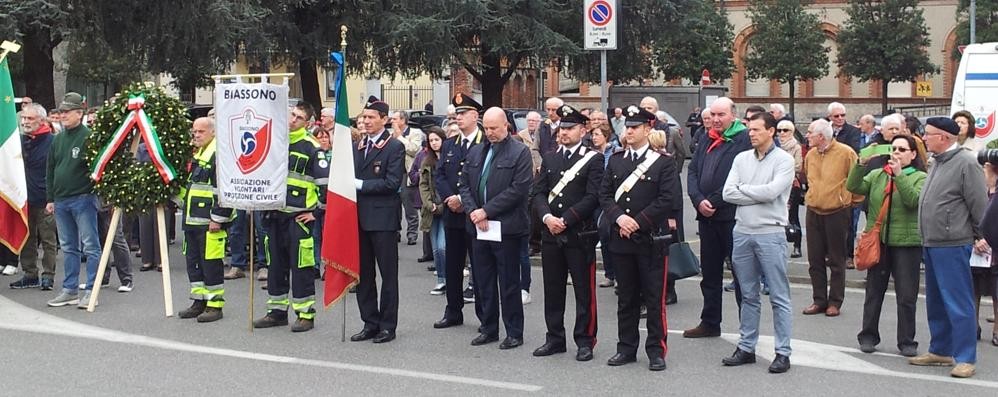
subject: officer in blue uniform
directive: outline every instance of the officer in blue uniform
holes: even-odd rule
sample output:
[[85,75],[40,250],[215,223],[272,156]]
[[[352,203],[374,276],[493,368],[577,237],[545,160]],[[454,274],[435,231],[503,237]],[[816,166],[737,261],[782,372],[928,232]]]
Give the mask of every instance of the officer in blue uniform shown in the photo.
[[[400,188],[404,172],[404,145],[398,140],[393,138],[385,126],[388,121],[389,105],[372,97],[358,120],[358,127],[365,133],[359,141],[354,154],[354,165],[359,225],[360,251],[360,277],[357,289],[357,299],[361,318],[364,323],[363,329],[351,337],[351,341],[362,341],[372,339],[374,343],[385,343],[395,339],[398,320],[399,294],[398,283],[398,255],[397,234],[400,230],[401,216],[401,205]],[[380,301],[376,280],[377,272],[382,278]]]
[[[434,328],[446,328],[464,323],[463,310],[465,299],[463,292],[463,269],[468,258],[474,263],[471,247],[474,236],[468,234],[466,227],[467,216],[461,203],[459,188],[466,155],[473,148],[485,142],[485,134],[479,126],[478,121],[481,105],[471,97],[458,93],[451,102],[455,109],[457,121],[461,134],[444,142],[441,148],[441,156],[437,166],[435,181],[435,187],[446,205],[443,215],[446,245],[445,258],[447,303],[442,319],[434,323]],[[481,318],[479,302],[475,301],[476,314]]]
[[603,211],[600,221],[602,227],[609,227],[609,251],[617,270],[618,294],[618,334],[617,353],[608,360],[608,365],[617,366],[635,361],[640,336],[638,328],[641,304],[647,307],[646,323],[648,331],[645,349],[649,359],[649,370],[660,371],[666,368],[665,356],[667,352],[666,338],[665,283],[667,268],[664,245],[655,241],[672,210],[672,196],[681,192],[674,192],[676,173],[674,160],[649,148],[648,136],[656,120],[654,114],[632,105],[625,110],[625,137],[629,144],[628,149],[612,155],[606,168],[600,192],[600,200]]
[[596,342],[595,247],[598,238],[593,215],[599,204],[598,196],[603,174],[604,156],[599,152],[588,149],[582,142],[588,117],[568,105],[563,105],[557,111],[560,121],[557,150],[543,156],[541,168],[531,192],[533,209],[542,223],[542,256],[545,318],[547,330],[545,343],[533,352],[533,356],[546,356],[567,351],[564,322],[567,276],[571,273],[576,306],[576,316],[573,336],[577,349],[576,360],[589,362],[593,357],[593,348]]

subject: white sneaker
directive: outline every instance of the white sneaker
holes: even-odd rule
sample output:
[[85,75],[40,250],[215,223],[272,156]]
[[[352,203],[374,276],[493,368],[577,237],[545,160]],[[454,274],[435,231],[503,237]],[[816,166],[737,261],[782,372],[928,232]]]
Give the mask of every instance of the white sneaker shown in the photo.
[[446,291],[446,284],[442,283],[438,283],[430,292],[431,295],[443,295]]
[[529,292],[525,290],[521,290],[521,300],[523,305],[530,304],[532,301],[531,296]]
[[119,286],[120,287],[116,290],[120,293],[124,293],[131,292],[133,289],[133,282],[131,281],[127,281],[127,282]]
[[8,265],[3,269],[2,274],[6,276],[10,276],[16,274],[18,269],[16,266],[12,266]]
[[79,284],[78,287],[79,290],[84,290],[86,289],[86,285],[84,282],[83,284]]
[[61,291],[54,299],[48,301],[46,305],[53,307],[60,307],[62,306],[78,304],[79,300],[78,295],[70,294],[65,291]]

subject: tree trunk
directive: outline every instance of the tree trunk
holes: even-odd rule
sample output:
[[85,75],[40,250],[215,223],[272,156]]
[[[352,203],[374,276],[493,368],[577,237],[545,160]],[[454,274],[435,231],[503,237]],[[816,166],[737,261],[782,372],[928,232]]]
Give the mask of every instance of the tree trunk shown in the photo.
[[789,114],[790,118],[796,122],[795,109],[795,91],[796,79],[792,79],[788,85],[789,87]]
[[500,60],[498,56],[492,55],[482,55],[482,69],[481,73],[482,79],[481,83],[482,89],[482,104],[485,109],[496,106],[502,107],[503,103],[502,99],[505,82],[502,78]]
[[51,33],[47,30],[35,31],[33,30],[25,33],[22,50],[24,66],[22,72],[25,82],[25,91],[24,96],[28,96],[48,109],[54,108],[57,102],[54,93],[54,64],[52,50],[58,43],[51,40]]
[[888,90],[889,80],[881,80],[882,95],[882,99],[881,103],[882,107],[881,111],[881,115],[886,115],[888,108]]
[[301,59],[299,62],[299,74],[301,83],[302,97],[303,101],[312,105],[314,109],[321,109],[322,102],[315,59]]

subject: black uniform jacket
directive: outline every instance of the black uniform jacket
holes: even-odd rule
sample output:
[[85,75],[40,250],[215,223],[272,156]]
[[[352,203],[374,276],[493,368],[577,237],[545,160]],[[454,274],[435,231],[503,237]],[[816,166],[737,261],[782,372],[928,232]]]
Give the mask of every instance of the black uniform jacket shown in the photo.
[[355,171],[355,178],[363,180],[363,186],[357,193],[358,218],[361,230],[368,231],[396,231],[400,229],[401,204],[400,187],[404,173],[404,145],[392,136],[386,129],[379,136],[365,158],[365,148],[367,137],[362,138],[358,143],[354,153]]
[[[592,217],[599,204],[599,190],[602,182],[604,158],[598,151],[581,167],[572,181],[568,183],[554,199],[549,202],[549,194],[569,170],[584,158],[587,153],[592,151],[580,145],[568,160],[559,150],[543,156],[541,169],[534,183],[531,193],[531,201],[537,217],[535,221],[540,222],[545,214],[563,218],[567,229],[560,234],[567,236],[569,242],[575,242],[580,231],[593,230],[595,226]],[[541,226],[542,237],[546,242],[555,239],[546,226]]]
[[[609,249],[614,252],[623,253],[636,253],[648,249],[638,244],[640,240],[650,238],[668,218],[673,208],[673,195],[682,193],[673,191],[676,185],[674,180],[677,176],[674,161],[667,156],[661,156],[655,160],[644,174],[629,191],[622,194],[618,200],[614,198],[617,189],[645,159],[653,151],[649,148],[638,160],[632,161],[626,157],[627,151],[622,151],[612,155],[606,168],[600,192],[600,202],[603,212],[600,222],[610,226]],[[638,237],[632,234],[631,239],[621,238],[616,220],[620,215],[629,215],[639,224]]]

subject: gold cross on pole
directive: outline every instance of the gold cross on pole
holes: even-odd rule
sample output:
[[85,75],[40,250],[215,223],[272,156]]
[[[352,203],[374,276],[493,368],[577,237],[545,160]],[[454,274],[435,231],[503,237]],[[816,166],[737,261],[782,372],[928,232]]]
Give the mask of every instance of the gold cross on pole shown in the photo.
[[0,45],[0,49],[2,49],[2,52],[0,52],[0,63],[4,60],[8,54],[12,52],[14,53],[18,52],[21,47],[22,46],[14,42],[5,40]]

